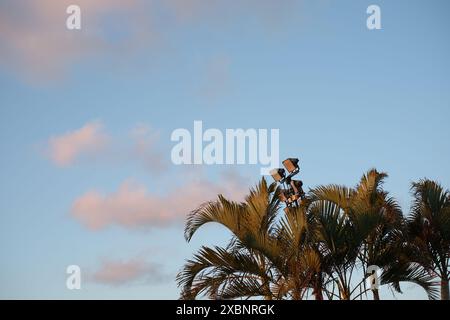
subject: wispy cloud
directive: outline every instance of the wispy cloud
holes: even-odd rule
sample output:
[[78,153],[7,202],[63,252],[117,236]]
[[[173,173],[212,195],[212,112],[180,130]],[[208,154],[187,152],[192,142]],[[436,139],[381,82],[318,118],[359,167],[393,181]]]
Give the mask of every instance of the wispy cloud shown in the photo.
[[109,139],[107,135],[103,132],[103,128],[101,122],[90,122],[78,129],[58,136],[54,136],[49,139],[47,153],[52,162],[61,167],[66,167],[71,165],[81,158],[95,155],[100,153],[106,146]]
[[168,275],[164,274],[161,270],[161,266],[147,261],[141,257],[135,257],[128,260],[121,260],[103,259],[99,268],[90,275],[89,274],[89,279],[93,282],[106,285],[116,286],[120,286],[132,284],[154,284],[163,282],[169,279]]
[[[66,30],[65,21],[67,17],[66,8],[74,2],[70,0],[29,0],[19,1],[8,0],[0,2],[0,66],[20,74],[31,83],[43,83],[47,81],[61,78],[72,66],[89,58],[101,56],[102,60],[115,58],[119,61],[132,61],[123,57],[144,48],[154,52],[166,48],[173,48],[173,43],[177,37],[173,36],[188,24],[197,24],[207,22],[210,28],[222,23],[228,25],[237,21],[257,20],[270,29],[286,20],[285,15],[293,12],[293,0],[280,1],[274,0],[250,0],[242,2],[225,1],[179,0],[150,1],[140,0],[77,0],[75,3],[82,8],[82,29],[77,31]],[[161,22],[161,13],[166,18]],[[116,57],[113,52],[121,52]]]
[[[41,83],[51,79],[60,78],[65,72],[68,67],[86,57],[101,53],[114,52],[110,49],[139,42],[132,39],[143,36],[140,33],[146,22],[141,13],[142,1],[136,0],[121,1],[117,0],[77,0],[76,4],[82,8],[82,29],[76,32],[67,30],[65,23],[67,17],[66,8],[74,2],[69,0],[11,1],[0,2],[0,41],[2,50],[0,50],[0,63],[3,67],[18,72],[32,83]],[[128,35],[120,41],[111,38],[109,30],[111,23],[105,23],[104,17],[123,18],[121,25]],[[133,15],[134,19],[125,19]],[[148,34],[146,38],[152,38]]]
[[92,121],[87,123],[80,128],[69,131],[68,132],[50,137],[46,143],[44,154],[56,165],[60,167],[69,167],[82,162],[85,164],[94,159],[108,165],[122,165],[131,163],[140,167],[149,173],[156,175],[166,172],[169,166],[169,156],[166,160],[164,155],[169,153],[169,151],[163,152],[159,130],[158,131],[145,124],[138,124],[130,130],[125,139],[112,138],[102,123],[98,121]]
[[217,184],[204,179],[191,180],[180,186],[172,188],[168,193],[162,195],[155,189],[153,193],[145,186],[131,180],[123,182],[116,192],[105,194],[97,190],[89,191],[75,200],[70,214],[91,230],[98,230],[111,225],[117,225],[125,228],[136,229],[142,229],[166,227],[183,222],[188,213],[203,202],[216,199],[218,194],[222,194],[236,200],[242,200],[246,192],[246,185],[241,183],[241,178],[237,175],[229,175]]

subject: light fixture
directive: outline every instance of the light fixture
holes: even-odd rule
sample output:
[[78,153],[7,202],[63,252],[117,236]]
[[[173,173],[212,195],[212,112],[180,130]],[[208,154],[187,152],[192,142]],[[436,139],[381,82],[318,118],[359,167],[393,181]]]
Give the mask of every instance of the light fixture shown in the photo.
[[282,162],[283,165],[289,173],[292,173],[299,170],[298,164],[299,160],[300,159],[294,158],[288,158]]
[[288,200],[288,199],[283,191],[281,191],[279,195],[279,200],[282,202],[287,202]]
[[289,203],[296,203],[297,201],[298,199],[299,201],[300,197],[298,194],[293,194],[289,199]]
[[271,169],[270,173],[273,179],[277,182],[279,182],[285,178],[285,170],[282,168]]
[[304,192],[302,186],[303,186],[303,182],[300,180],[291,180],[290,184],[293,190],[294,190],[294,194],[297,194],[301,196],[299,197],[303,197],[304,196]]
[[276,168],[270,171],[270,174],[274,180],[278,183],[281,190],[278,197],[280,201],[286,204],[285,212],[289,208],[298,207],[303,201],[306,197],[305,193],[303,190],[303,182],[300,180],[294,180],[293,177],[297,175],[300,171],[298,164],[300,160],[297,158],[288,158],[282,162],[285,169],[281,168]]

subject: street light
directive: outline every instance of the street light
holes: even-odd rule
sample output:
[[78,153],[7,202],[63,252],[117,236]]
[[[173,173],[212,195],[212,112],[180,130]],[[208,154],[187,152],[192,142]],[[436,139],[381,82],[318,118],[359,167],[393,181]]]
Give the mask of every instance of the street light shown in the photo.
[[293,207],[297,207],[305,197],[305,194],[302,187],[304,183],[300,180],[294,180],[292,179],[300,170],[298,165],[299,159],[295,158],[288,158],[282,162],[284,166],[289,173],[287,177],[284,168],[277,168],[270,171],[272,177],[282,188],[279,196],[279,200],[285,203],[288,208]]

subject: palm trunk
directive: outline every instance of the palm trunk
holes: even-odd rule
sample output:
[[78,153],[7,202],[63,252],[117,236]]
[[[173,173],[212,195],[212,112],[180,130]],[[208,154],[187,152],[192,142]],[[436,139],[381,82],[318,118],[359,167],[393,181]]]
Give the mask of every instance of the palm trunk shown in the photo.
[[315,295],[315,300],[323,300],[323,294],[321,289],[315,289],[313,293],[314,297]]
[[323,285],[321,276],[320,275],[316,275],[316,278],[314,282],[313,294],[315,298],[315,300],[323,300],[323,294],[322,289]]
[[380,300],[379,291],[378,289],[374,289],[372,290],[373,294],[373,299],[376,300]]
[[442,278],[441,281],[441,300],[449,300],[449,280],[447,279]]
[[347,286],[343,280],[342,282],[342,278],[341,276],[341,281],[338,282],[338,286],[340,298],[342,300],[350,300],[350,290]]
[[350,300],[350,295],[346,292],[341,292],[340,294],[341,300]]
[[342,288],[340,291],[340,296],[341,300],[350,300],[350,291],[346,288]]

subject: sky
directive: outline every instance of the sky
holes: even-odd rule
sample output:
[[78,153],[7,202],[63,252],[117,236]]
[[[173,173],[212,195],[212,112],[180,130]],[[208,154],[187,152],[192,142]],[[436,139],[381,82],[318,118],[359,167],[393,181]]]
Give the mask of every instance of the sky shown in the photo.
[[[228,129],[241,128],[280,129],[280,158],[296,157],[300,159],[301,177],[306,188],[333,183],[354,186],[364,172],[373,167],[390,174],[384,186],[399,202],[406,214],[411,202],[410,183],[424,177],[438,180],[448,189],[450,185],[450,79],[449,2],[445,0],[357,0],[289,0],[205,1],[199,0],[133,1],[105,0],[0,0],[0,299],[176,299],[179,295],[174,276],[201,245],[225,244],[230,235],[222,227],[209,225],[200,230],[189,244],[182,238],[186,215],[204,201],[213,200],[219,192],[238,201],[261,178],[259,165],[175,165],[171,160],[171,132],[182,127],[193,133],[194,120],[202,121],[204,128]],[[423,290],[411,284],[403,284],[404,293],[393,296],[390,290],[382,288],[381,299],[426,299]],[[68,290],[66,267],[77,264],[82,270],[81,290]],[[76,3],[81,9],[81,30],[68,30],[66,7]],[[381,8],[381,30],[368,30],[366,8],[374,3]]]

